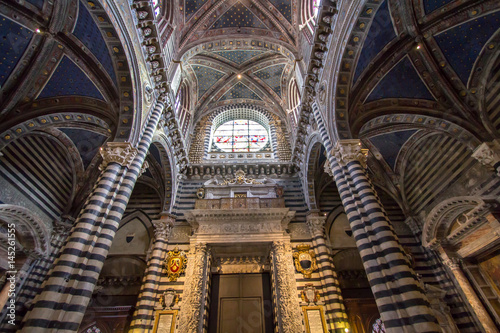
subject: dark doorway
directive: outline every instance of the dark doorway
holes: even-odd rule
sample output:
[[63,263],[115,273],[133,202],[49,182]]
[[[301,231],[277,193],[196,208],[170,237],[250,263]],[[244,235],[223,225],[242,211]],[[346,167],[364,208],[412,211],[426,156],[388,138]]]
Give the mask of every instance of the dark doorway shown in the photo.
[[211,300],[208,333],[273,333],[273,313],[270,282],[270,276],[267,272],[263,274],[236,274],[218,275],[214,274],[212,277]]

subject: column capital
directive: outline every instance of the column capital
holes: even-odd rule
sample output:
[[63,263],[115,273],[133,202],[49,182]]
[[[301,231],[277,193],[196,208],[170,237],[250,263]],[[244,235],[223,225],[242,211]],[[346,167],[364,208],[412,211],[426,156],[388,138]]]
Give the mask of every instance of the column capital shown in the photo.
[[151,221],[154,227],[155,238],[157,239],[161,239],[166,240],[169,236],[173,226],[173,223],[168,219],[162,219],[158,220],[153,220]]
[[472,156],[476,159],[482,164],[490,168],[495,169],[500,163],[500,139],[497,139],[490,142],[485,142],[478,146],[473,153]]
[[361,149],[361,141],[357,139],[350,139],[348,140],[338,140],[333,150],[334,155],[339,165],[344,166],[353,161],[358,161],[366,169],[367,161],[368,149]]
[[68,223],[63,222],[58,220],[55,220],[53,224],[52,236],[55,237],[63,237],[68,235],[71,229],[72,225]]
[[272,246],[272,250],[276,253],[278,253],[283,254],[291,251],[291,245],[289,242],[281,241],[273,241]]
[[405,223],[415,235],[422,233],[421,226],[419,222],[417,217],[414,216],[410,216],[405,219]]
[[316,212],[310,212],[310,213],[306,215],[306,223],[309,228],[311,235],[316,236],[320,235],[324,237],[324,229],[326,220],[326,216],[322,215],[318,215],[320,214]]
[[101,171],[105,169],[109,163],[117,163],[125,167],[130,168],[132,161],[137,156],[138,150],[132,146],[132,144],[128,142],[108,142],[107,144],[100,148],[100,152],[102,157],[103,157],[103,161],[100,167]]

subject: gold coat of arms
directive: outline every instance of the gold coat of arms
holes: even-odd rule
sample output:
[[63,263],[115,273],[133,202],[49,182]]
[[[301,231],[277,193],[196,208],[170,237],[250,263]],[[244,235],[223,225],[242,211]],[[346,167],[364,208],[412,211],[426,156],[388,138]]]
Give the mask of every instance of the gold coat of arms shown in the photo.
[[173,251],[169,251],[165,259],[164,264],[170,281],[176,281],[179,276],[184,272],[187,264],[187,258],[185,252],[180,250],[176,247]]
[[297,247],[297,252],[293,252],[294,261],[297,271],[303,274],[305,278],[311,278],[311,273],[318,269],[314,251],[310,250],[310,246],[308,245],[302,244]]

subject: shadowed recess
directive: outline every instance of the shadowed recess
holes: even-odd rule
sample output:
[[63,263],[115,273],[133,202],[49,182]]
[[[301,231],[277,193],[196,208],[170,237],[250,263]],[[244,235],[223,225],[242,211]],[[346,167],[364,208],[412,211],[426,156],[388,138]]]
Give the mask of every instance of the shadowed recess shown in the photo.
[[240,2],[238,2],[227,11],[214,23],[210,29],[241,27],[267,29],[267,27],[247,8]]
[[73,33],[94,55],[103,66],[116,85],[116,75],[114,69],[112,60],[106,43],[99,28],[94,21],[91,15],[83,3],[79,1],[79,16]]
[[290,23],[292,22],[292,14],[291,1],[289,0],[269,0]]
[[356,82],[363,71],[374,57],[390,42],[397,37],[395,33],[387,2],[386,0],[380,6],[371,24],[370,29],[366,38],[357,64],[353,82]]
[[33,32],[1,15],[0,17],[0,48],[2,55],[0,58],[0,85],[3,85],[15,67],[21,57],[24,53],[33,35]]
[[407,141],[417,130],[408,130],[404,131],[393,132],[376,136],[369,139],[369,140],[379,151],[382,155],[384,159],[390,167],[394,170],[399,152],[403,146]]
[[236,51],[222,51],[212,52],[217,56],[219,56],[224,58],[238,65],[240,65],[253,58],[265,52],[261,51],[242,51],[238,50]]
[[43,8],[44,0],[24,0],[29,3],[30,3],[40,9],[42,9]]
[[72,140],[80,155],[85,169],[89,166],[94,156],[98,153],[99,149],[104,143],[106,141],[107,137],[98,133],[82,129],[66,128],[60,128],[60,130],[68,136]]
[[424,7],[425,11],[427,14],[449,3],[455,1],[453,0],[423,0]]
[[271,66],[255,72],[255,76],[265,82],[275,93],[281,97],[281,78],[286,64],[281,64],[279,65]]
[[431,100],[435,100],[417,73],[408,57],[404,57],[397,65],[393,67],[387,75],[382,79],[371,93],[367,99],[366,102],[387,98],[413,98]]
[[93,83],[79,67],[68,58],[65,55],[48,82],[43,89],[38,98],[43,98],[59,96],[69,96],[74,95],[91,97],[104,100],[102,95]]
[[160,152],[156,146],[157,145],[152,144],[150,147],[150,152],[154,158],[158,163],[160,165],[162,165]]
[[185,13],[186,21],[188,21],[192,16],[195,13],[206,3],[207,3],[207,0],[185,0]]
[[241,99],[239,98],[248,99],[261,100],[261,98],[252,90],[239,81],[237,84],[236,84],[227,92],[219,99],[221,101],[233,99]]
[[496,13],[481,17],[448,30],[434,37],[446,58],[462,81],[466,86],[474,64],[484,45],[500,26],[500,11]]
[[196,65],[192,65],[193,70],[196,75],[198,83],[198,99],[200,99],[205,93],[208,90],[220,79],[226,74],[223,73],[208,67]]

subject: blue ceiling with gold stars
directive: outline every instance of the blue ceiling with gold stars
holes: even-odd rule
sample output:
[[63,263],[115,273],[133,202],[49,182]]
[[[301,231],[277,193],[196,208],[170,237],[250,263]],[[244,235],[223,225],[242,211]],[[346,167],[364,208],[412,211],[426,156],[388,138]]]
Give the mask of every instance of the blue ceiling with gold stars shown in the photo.
[[219,101],[223,101],[233,99],[246,99],[261,100],[261,98],[252,90],[242,83],[238,81],[238,83],[234,85],[231,89],[220,98]]
[[407,130],[405,131],[401,131],[393,132],[376,136],[369,139],[369,140],[379,151],[389,166],[394,170],[396,163],[397,158],[400,151],[403,146],[407,141],[417,130]]
[[202,97],[205,93],[208,90],[218,81],[226,74],[223,73],[208,67],[197,65],[192,65],[192,68],[196,75],[198,83],[198,99]]
[[240,2],[238,2],[227,11],[212,25],[210,29],[212,29],[242,27],[254,28],[267,29],[263,22],[258,19],[249,9]]
[[397,65],[393,67],[390,71],[378,84],[367,99],[367,102],[387,98],[414,98],[418,99],[435,100],[427,88],[416,71],[408,57],[404,57]]
[[79,16],[73,33],[94,55],[103,66],[115,83],[117,82],[112,60],[109,51],[108,47],[98,27],[84,4],[80,0],[79,5]]
[[475,62],[484,45],[493,34],[500,26],[500,12],[496,12],[467,22],[459,26],[450,29],[434,37],[440,47],[447,60],[451,65],[464,84],[466,85],[472,69]]
[[31,40],[33,33],[29,30],[3,16],[0,16],[0,49],[2,50],[2,54],[0,58],[0,86],[3,85],[15,67],[18,61],[25,51]]
[[28,2],[40,9],[42,9],[43,8],[44,0],[25,0]]
[[449,3],[455,1],[453,0],[423,0],[424,8],[426,13],[429,13]]
[[207,3],[208,0],[185,0],[185,11],[186,21],[190,19],[193,15],[195,13],[206,3]]
[[374,57],[391,41],[396,38],[396,33],[395,33],[391,17],[389,11],[387,0],[380,5],[380,6],[373,20],[363,46],[356,68],[353,82],[356,82],[363,71]]
[[69,96],[74,95],[91,97],[104,100],[102,95],[93,83],[79,67],[71,61],[68,57],[64,56],[48,82],[38,97],[39,98],[43,98],[59,96]]
[[291,0],[269,0],[280,12],[291,24],[292,21],[292,11]]
[[265,52],[261,51],[250,51],[236,50],[234,51],[220,51],[212,52],[214,55],[222,57],[238,65],[240,65],[253,58]]
[[89,166],[94,156],[98,153],[99,149],[104,143],[106,141],[107,137],[101,134],[93,132],[88,130],[72,128],[59,128],[62,132],[66,134],[73,142],[75,146],[78,150],[83,163],[85,169]]
[[255,72],[255,76],[265,82],[277,95],[281,97],[281,78],[286,64],[278,64],[280,65],[271,66]]

